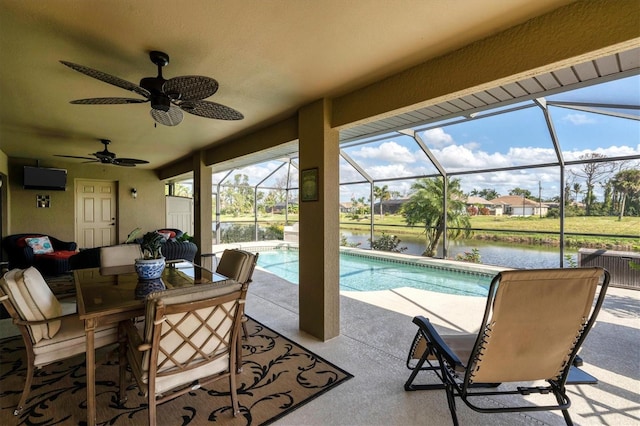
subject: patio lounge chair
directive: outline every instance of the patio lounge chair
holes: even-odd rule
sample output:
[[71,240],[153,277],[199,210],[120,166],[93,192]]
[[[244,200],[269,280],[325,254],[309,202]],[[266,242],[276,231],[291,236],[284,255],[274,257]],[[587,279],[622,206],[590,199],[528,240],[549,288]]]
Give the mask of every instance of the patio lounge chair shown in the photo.
[[225,283],[205,284],[152,293],[146,300],[146,313],[143,333],[130,321],[120,322],[120,400],[125,401],[127,364],[131,366],[131,371],[140,390],[148,399],[148,413],[149,425],[156,426],[156,406],[217,380],[228,378],[234,417],[239,411],[236,387],[235,354],[243,303],[246,295],[246,286],[228,279]]
[[[572,269],[517,270],[500,272],[492,281],[479,333],[470,335],[463,334],[451,335],[440,334],[427,318],[417,316],[412,320],[419,328],[410,356],[417,354],[419,358],[405,386],[405,390],[432,389],[445,389],[453,423],[457,425],[455,398],[460,398],[469,408],[482,413],[492,413],[526,411],[561,410],[567,425],[573,424],[568,411],[571,404],[565,388],[576,355],[594,322],[603,302],[609,282],[609,273],[601,268],[578,268]],[[431,371],[442,383],[418,385],[413,383],[419,371]],[[521,401],[512,395],[526,395],[541,394],[551,400]],[[498,404],[487,405],[488,397],[500,400]]]

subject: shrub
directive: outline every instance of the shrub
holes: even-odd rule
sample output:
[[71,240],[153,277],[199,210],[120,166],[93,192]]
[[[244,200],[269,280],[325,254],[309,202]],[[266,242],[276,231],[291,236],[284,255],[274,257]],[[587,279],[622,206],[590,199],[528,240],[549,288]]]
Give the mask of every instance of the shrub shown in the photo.
[[370,238],[369,241],[372,249],[376,250],[394,252],[400,253],[408,249],[405,247],[398,247],[402,241],[394,235],[388,235],[383,232],[381,236],[377,239],[373,241]]
[[264,232],[264,239],[267,240],[283,240],[284,238],[284,226],[273,224],[268,226]]
[[350,243],[345,235],[341,233],[340,236],[340,246],[349,247],[358,247],[362,244],[358,242],[356,243]]
[[466,252],[457,254],[455,259],[459,261],[462,261],[476,263],[481,263],[481,256],[479,252],[479,249],[473,247],[471,252]]

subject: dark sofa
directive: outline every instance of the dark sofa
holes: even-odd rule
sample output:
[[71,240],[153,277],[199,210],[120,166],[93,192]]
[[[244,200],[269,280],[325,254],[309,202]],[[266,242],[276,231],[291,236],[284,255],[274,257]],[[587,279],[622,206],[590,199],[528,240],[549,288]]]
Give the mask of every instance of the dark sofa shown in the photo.
[[[177,241],[184,235],[182,230],[166,228],[158,231],[172,231],[175,235],[170,238],[162,244],[161,251],[166,260],[173,260],[182,259],[193,262],[197,251],[197,244],[187,241]],[[70,258],[70,269],[74,270],[77,269],[94,268],[100,266],[100,247],[82,250]],[[141,239],[135,241],[140,243]]]
[[168,231],[172,233],[167,240],[163,242],[161,249],[162,254],[168,260],[173,260],[182,259],[193,262],[198,249],[195,243],[188,241],[183,241],[179,240],[183,237],[184,232],[178,229],[167,228],[157,230],[157,232],[164,233]]
[[[77,249],[77,243],[63,241],[49,235],[40,233],[25,233],[7,236],[2,241],[2,245],[8,257],[9,269],[18,268],[24,269],[34,265],[43,275],[59,275],[70,271],[69,258],[75,254]],[[25,239],[32,237],[48,236],[54,251],[55,252],[46,254],[35,254],[32,248],[26,243]]]

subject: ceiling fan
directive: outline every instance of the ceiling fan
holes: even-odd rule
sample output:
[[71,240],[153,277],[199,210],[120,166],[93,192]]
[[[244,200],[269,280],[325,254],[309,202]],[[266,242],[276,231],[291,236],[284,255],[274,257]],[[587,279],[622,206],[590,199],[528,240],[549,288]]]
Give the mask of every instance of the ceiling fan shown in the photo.
[[100,139],[100,141],[104,146],[104,150],[87,155],[92,155],[96,158],[78,156],[64,155],[54,155],[60,157],[90,160],[86,162],[99,162],[105,164],[111,164],[128,167],[134,167],[138,164],[145,164],[149,163],[149,161],[130,158],[117,158],[115,153],[109,152],[107,146],[111,141],[107,139]]
[[168,126],[175,126],[183,120],[183,115],[182,111],[206,118],[226,120],[240,120],[245,117],[239,112],[229,107],[209,101],[203,100],[215,94],[218,89],[218,82],[213,78],[202,76],[180,76],[166,80],[162,75],[162,68],[170,63],[168,54],[158,51],[151,51],[149,55],[152,62],[157,65],[158,75],[154,77],[148,77],[142,78],[139,85],[91,68],[66,61],[59,61],[63,64],[86,75],[135,93],[145,98],[122,98],[118,97],[79,99],[71,101],[72,104],[126,104],[151,102],[151,115],[156,122]]

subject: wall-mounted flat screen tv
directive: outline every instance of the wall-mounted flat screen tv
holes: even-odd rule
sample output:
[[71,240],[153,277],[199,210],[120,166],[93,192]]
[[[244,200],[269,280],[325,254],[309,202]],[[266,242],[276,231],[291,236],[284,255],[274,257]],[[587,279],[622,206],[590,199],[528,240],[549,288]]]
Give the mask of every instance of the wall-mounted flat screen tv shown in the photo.
[[54,190],[66,190],[67,174],[67,170],[63,169],[38,167],[24,166],[24,188],[27,189]]

